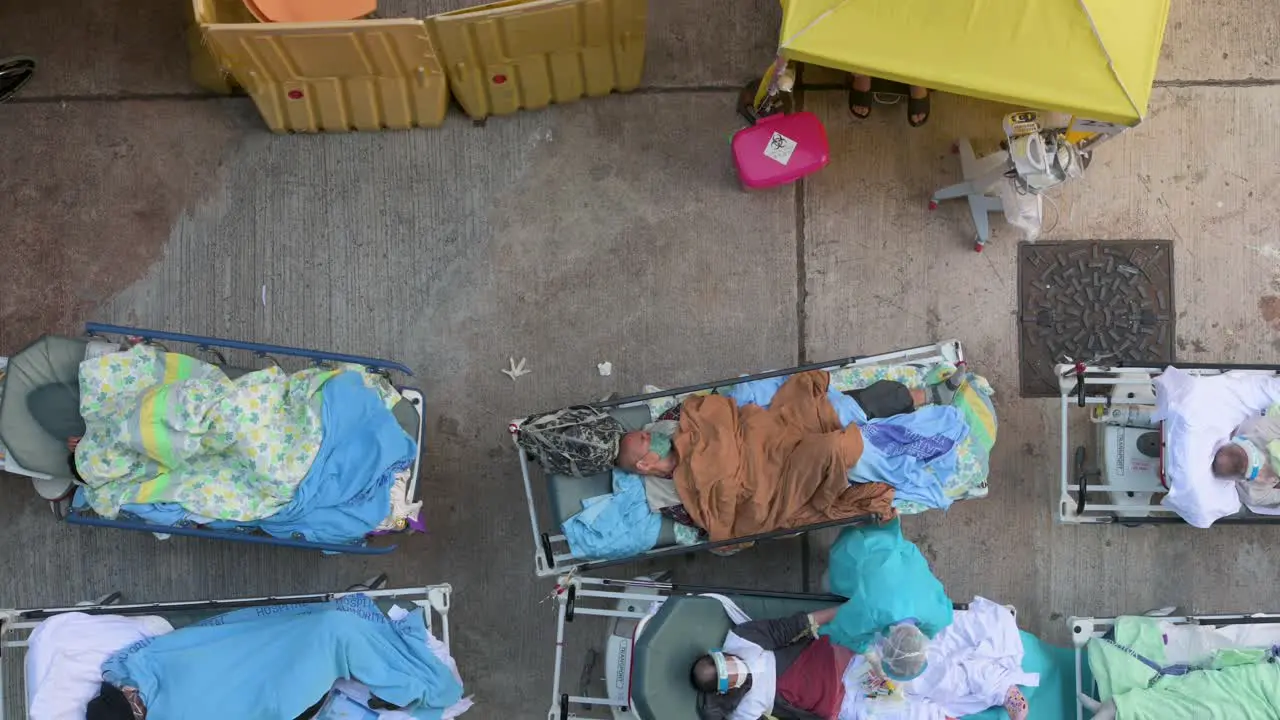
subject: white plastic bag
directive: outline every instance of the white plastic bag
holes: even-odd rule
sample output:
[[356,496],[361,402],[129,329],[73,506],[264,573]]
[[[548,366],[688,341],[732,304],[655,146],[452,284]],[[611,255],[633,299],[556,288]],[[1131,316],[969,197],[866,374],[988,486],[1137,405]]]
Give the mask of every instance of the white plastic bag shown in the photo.
[[1040,236],[1043,226],[1043,200],[1041,195],[1024,191],[1019,188],[1016,180],[1008,178],[996,185],[1006,219],[1009,224],[1022,230],[1025,240],[1032,243]]

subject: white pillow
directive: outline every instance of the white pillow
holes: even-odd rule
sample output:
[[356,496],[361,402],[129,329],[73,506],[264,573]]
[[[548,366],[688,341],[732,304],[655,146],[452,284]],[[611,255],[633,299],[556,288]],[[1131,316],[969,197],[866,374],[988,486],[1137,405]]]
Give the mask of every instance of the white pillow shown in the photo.
[[102,680],[101,664],[113,654],[141,640],[170,632],[173,628],[164,619],[152,616],[130,617],[111,615],[96,616],[75,612],[57,615],[42,622],[31,634],[26,659],[26,678],[29,720],[84,720],[88,702],[98,695]]
[[1165,472],[1169,490],[1162,502],[1194,527],[1207,528],[1217,519],[1236,513],[1242,508],[1235,482],[1215,477],[1212,472],[1212,460],[1217,449],[1228,442],[1238,426],[1280,400],[1280,379],[1270,372],[1236,371],[1210,376],[1194,376],[1170,366],[1155,380],[1157,403],[1156,419],[1164,422],[1164,437],[1167,444]]

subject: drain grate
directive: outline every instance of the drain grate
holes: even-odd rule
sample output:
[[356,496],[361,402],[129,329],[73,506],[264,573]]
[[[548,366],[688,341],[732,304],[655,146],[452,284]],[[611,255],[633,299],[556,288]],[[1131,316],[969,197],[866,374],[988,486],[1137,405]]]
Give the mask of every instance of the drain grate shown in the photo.
[[1023,397],[1058,397],[1059,391],[1053,367],[1063,355],[1082,359],[1102,358],[1102,362],[1151,363],[1173,362],[1174,319],[1172,244],[1168,241],[1069,241],[1063,242],[1023,243],[1018,248],[1020,388]]

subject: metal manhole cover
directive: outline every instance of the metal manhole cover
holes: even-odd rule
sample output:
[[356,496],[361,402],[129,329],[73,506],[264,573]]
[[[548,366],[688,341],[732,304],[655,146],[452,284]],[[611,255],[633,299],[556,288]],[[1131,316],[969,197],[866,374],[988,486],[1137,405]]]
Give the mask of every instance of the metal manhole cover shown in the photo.
[[1150,363],[1173,362],[1174,317],[1172,244],[1168,241],[1069,241],[1065,242],[1021,243],[1018,250],[1020,391],[1023,397],[1057,397],[1060,391],[1052,368],[1063,355],[1079,359],[1102,358],[1101,362]]

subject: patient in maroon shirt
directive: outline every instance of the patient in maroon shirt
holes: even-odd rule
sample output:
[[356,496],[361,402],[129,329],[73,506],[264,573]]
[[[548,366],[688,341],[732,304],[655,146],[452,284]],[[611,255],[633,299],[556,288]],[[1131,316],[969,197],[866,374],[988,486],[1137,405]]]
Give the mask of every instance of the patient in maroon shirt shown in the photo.
[[[816,629],[834,618],[838,605],[812,613],[797,613],[783,618],[751,621],[734,626],[733,632],[743,639],[773,653],[776,665],[776,692],[771,715],[778,720],[836,720],[844,698],[843,674],[853,655],[851,650],[832,644],[827,637],[815,637]],[[725,670],[725,692],[721,692],[721,672],[713,655],[703,655],[692,666],[692,681],[699,691],[698,714],[702,720],[728,720],[753,685],[750,670],[742,659],[725,653],[720,658]]]

